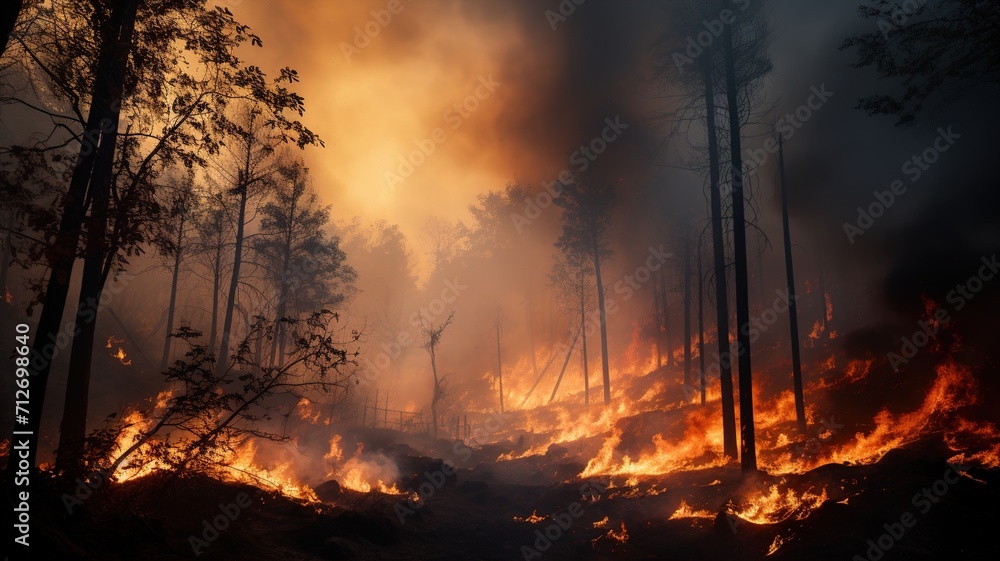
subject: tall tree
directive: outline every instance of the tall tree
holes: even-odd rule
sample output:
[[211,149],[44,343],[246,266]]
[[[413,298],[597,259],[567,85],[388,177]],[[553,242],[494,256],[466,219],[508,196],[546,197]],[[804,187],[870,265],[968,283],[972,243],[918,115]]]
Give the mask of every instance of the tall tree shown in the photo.
[[785,174],[783,144],[783,135],[779,134],[778,138],[779,152],[779,182],[781,198],[785,265],[789,307],[788,311],[789,315],[790,336],[793,372],[793,385],[798,429],[801,434],[806,432],[806,422],[804,402],[798,323],[797,300],[795,288],[789,220],[787,183]]
[[682,268],[682,282],[683,310],[684,316],[683,321],[684,339],[684,385],[687,387],[693,387],[692,372],[692,367],[691,340],[692,336],[691,327],[691,248],[690,225],[685,223],[684,252],[684,262]]
[[231,355],[230,341],[233,340],[234,318],[243,262],[243,252],[246,239],[246,227],[256,214],[250,211],[251,204],[256,208],[267,195],[267,188],[278,166],[273,154],[281,142],[278,130],[264,113],[263,107],[256,103],[246,102],[237,107],[233,118],[232,139],[226,146],[222,162],[218,167],[219,173],[229,186],[227,193],[236,212],[231,218],[235,228],[233,258],[220,343],[218,366],[220,373],[228,369]]
[[95,99],[104,102],[98,109],[104,117],[101,122],[101,127],[87,193],[91,207],[89,215],[83,221],[86,230],[83,271],[76,317],[77,330],[74,335],[71,351],[70,367],[62,418],[56,467],[58,471],[73,470],[75,462],[82,456],[89,399],[90,370],[96,330],[94,303],[99,302],[104,283],[103,273],[107,251],[107,231],[111,186],[118,139],[118,129],[121,110],[119,100],[124,98],[126,64],[133,46],[134,28],[140,0],[119,0],[112,15],[113,25],[110,39],[115,56],[109,67],[110,76],[106,82],[98,81],[107,87],[107,91],[95,92]]
[[730,314],[727,277],[725,210],[721,187],[722,161],[720,144],[725,134],[717,119],[719,111],[717,101],[722,85],[722,53],[717,39],[704,47],[699,56],[693,59],[682,56],[687,46],[678,38],[695,36],[704,31],[704,22],[718,17],[721,9],[732,7],[726,2],[703,2],[692,0],[674,0],[666,3],[669,25],[668,31],[661,42],[658,60],[657,73],[663,83],[671,90],[678,90],[684,101],[671,119],[675,126],[671,134],[682,132],[678,127],[691,120],[704,121],[707,161],[704,168],[707,172],[713,264],[706,276],[714,280],[714,293],[723,433],[723,451],[728,458],[736,459],[738,454],[730,340]]
[[[167,0],[88,2],[54,0],[31,5],[41,16],[29,18],[12,68],[39,83],[23,95],[6,97],[1,101],[39,113],[54,124],[50,142],[10,148],[9,153],[29,157],[79,145],[66,190],[53,209],[37,207],[31,220],[45,241],[32,251],[48,265],[48,277],[37,283],[36,302],[42,302],[30,368],[33,388],[29,424],[17,428],[31,430],[31,464],[35,462],[41,410],[45,400],[49,373],[68,293],[69,282],[84,232],[84,270],[77,314],[85,323],[74,337],[68,384],[80,391],[68,392],[63,423],[66,445],[59,448],[77,450],[86,428],[86,408],[97,306],[106,279],[121,272],[148,241],[156,209],[151,202],[156,177],[168,162],[191,165],[203,162],[203,155],[217,150],[226,128],[221,107],[236,97],[261,97],[277,114],[286,109],[301,113],[302,99],[282,85],[268,83],[258,68],[243,65],[234,52],[245,41],[261,44],[258,38],[234,20],[229,10],[208,7],[204,1],[178,2]],[[303,144],[319,141],[299,123],[278,114],[275,120]],[[285,68],[279,81],[294,81],[295,73]],[[124,114],[130,126],[120,132],[117,124]],[[47,96],[40,104],[37,95]]]
[[734,22],[724,26],[722,38],[725,84],[725,95],[728,123],[734,245],[734,261],[736,296],[741,448],[741,465],[744,473],[757,471],[753,404],[750,336],[749,284],[746,235],[748,227],[745,211],[744,173],[742,155],[742,139],[743,123],[751,109],[746,101],[756,99],[754,90],[759,87],[759,81],[770,69],[770,63],[764,52],[765,25],[759,16],[760,2],[752,2],[746,10],[737,15]]
[[271,200],[262,207],[259,234],[253,244],[258,263],[264,266],[267,281],[273,287],[277,300],[274,306],[276,323],[270,351],[272,364],[282,367],[286,341],[285,326],[287,317],[297,317],[312,310],[338,306],[344,303],[356,273],[345,263],[346,258],[338,238],[327,235],[324,229],[330,222],[330,207],[320,207],[318,196],[308,185],[308,170],[300,159],[294,159],[281,165],[276,176],[277,185]]
[[562,191],[554,202],[563,209],[563,231],[555,245],[566,255],[587,254],[593,266],[600,319],[599,324],[601,336],[602,353],[603,399],[605,406],[610,405],[611,400],[607,329],[607,316],[601,266],[613,253],[609,246],[611,223],[611,213],[614,202],[614,192],[608,184],[602,183],[592,176],[578,176],[574,181],[562,185]]
[[157,244],[162,255],[172,262],[168,267],[171,272],[171,280],[166,328],[160,366],[161,371],[166,370],[169,360],[174,323],[179,276],[182,263],[186,253],[190,251],[189,242],[191,224],[196,218],[198,198],[194,183],[194,170],[188,170],[178,187],[170,196],[167,216],[162,224],[163,228],[158,235]]
[[217,349],[220,301],[225,269],[227,265],[227,248],[231,242],[231,234],[226,217],[225,201],[222,193],[212,192],[207,196],[195,225],[197,237],[194,243],[193,254],[197,256],[207,270],[209,283],[211,287],[211,301],[208,349]]

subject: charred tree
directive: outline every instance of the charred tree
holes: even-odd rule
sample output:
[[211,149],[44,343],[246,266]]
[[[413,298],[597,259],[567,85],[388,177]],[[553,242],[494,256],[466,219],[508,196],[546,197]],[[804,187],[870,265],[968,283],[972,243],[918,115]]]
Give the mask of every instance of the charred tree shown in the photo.
[[788,308],[793,372],[793,380],[796,414],[798,429],[800,433],[805,433],[806,425],[800,352],[800,345],[798,327],[797,300],[795,288],[789,220],[787,187],[783,154],[783,135],[779,134],[778,138],[779,152],[779,177],[781,194],[782,218],[786,275],[789,304]]
[[720,383],[724,442],[724,454],[734,460],[737,456],[734,393],[731,366],[729,332],[729,315],[725,247],[722,213],[722,201],[720,179],[720,164],[718,140],[718,130],[716,124],[715,85],[712,62],[708,60],[703,66],[706,115],[706,130],[709,158],[709,164],[711,219],[715,285],[716,307],[716,329],[719,354]]
[[697,296],[698,335],[700,390],[700,404],[705,406],[706,398],[706,383],[705,360],[704,335],[704,291],[703,258],[702,251],[703,247],[702,238],[699,234],[696,254]]
[[686,387],[693,387],[694,384],[692,376],[691,334],[691,248],[690,229],[689,225],[685,225],[685,240],[684,261],[682,270],[683,317],[684,341],[684,383]]
[[737,349],[739,380],[741,449],[741,466],[744,473],[753,472],[757,470],[753,406],[750,334],[749,287],[746,234],[747,224],[745,213],[744,176],[742,157],[742,128],[739,92],[741,85],[737,73],[736,51],[733,24],[725,25],[722,39],[725,76],[725,95],[729,120],[729,150],[731,159],[732,207],[734,239],[734,258],[737,323]]

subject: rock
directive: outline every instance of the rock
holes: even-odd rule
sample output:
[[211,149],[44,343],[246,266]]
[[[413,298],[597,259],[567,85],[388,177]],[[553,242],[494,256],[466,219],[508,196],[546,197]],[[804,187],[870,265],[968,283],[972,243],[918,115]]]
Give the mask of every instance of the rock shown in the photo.
[[316,487],[314,490],[321,501],[331,502],[341,497],[343,493],[340,484],[334,480],[329,480]]

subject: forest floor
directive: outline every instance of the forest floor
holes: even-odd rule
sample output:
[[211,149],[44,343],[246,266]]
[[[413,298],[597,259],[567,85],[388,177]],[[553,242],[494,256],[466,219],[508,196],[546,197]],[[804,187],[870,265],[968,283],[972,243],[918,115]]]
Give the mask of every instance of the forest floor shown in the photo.
[[[85,501],[70,519],[55,491],[35,490],[48,495],[32,529],[36,559],[148,560],[227,559],[254,561],[345,559],[374,560],[674,559],[811,560],[997,559],[1000,548],[998,541],[1000,470],[966,469],[946,464],[950,454],[939,437],[928,437],[866,466],[827,465],[800,475],[741,477],[737,468],[714,468],[643,479],[633,486],[608,486],[608,481],[576,479],[584,466],[552,454],[496,463],[493,449],[481,450],[453,474],[438,460],[416,454],[409,447],[397,444],[382,450],[400,465],[399,489],[424,487],[426,494],[417,509],[405,496],[340,490],[332,482],[315,488],[324,504],[302,504],[249,486],[228,484],[200,477],[172,479],[157,475],[116,486],[91,504]],[[813,510],[788,505],[783,522],[755,525],[724,511],[729,499],[767,493],[777,484],[778,495],[826,492],[827,500]],[[670,519],[683,501],[703,517]]]

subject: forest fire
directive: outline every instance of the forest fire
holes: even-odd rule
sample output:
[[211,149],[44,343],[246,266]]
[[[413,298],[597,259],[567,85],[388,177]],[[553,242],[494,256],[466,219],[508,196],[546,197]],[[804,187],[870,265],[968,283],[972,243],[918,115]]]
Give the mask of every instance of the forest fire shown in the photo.
[[875,561],[997,558],[1000,548],[991,531],[1000,520],[1000,382],[994,333],[1000,313],[1000,197],[994,171],[997,74],[1000,8],[986,1],[883,2],[651,1],[368,0],[293,3],[142,0],[14,0],[0,9],[0,327],[7,340],[6,433],[0,438],[13,540],[10,559],[281,559],[767,560]]

